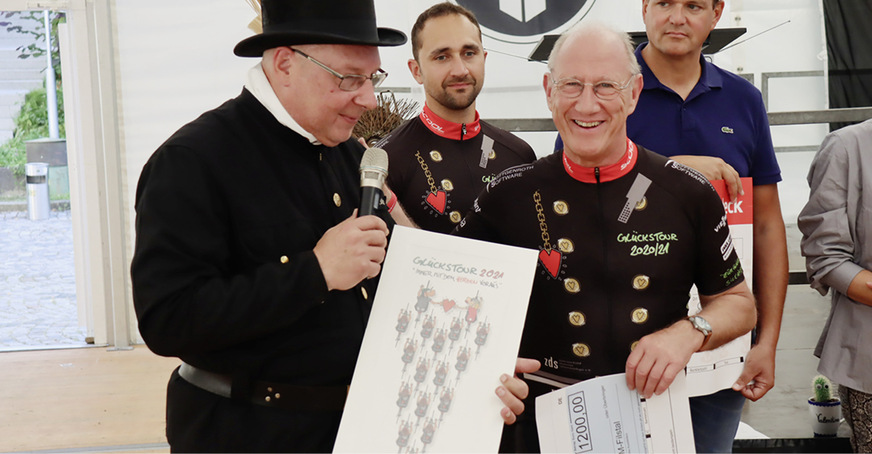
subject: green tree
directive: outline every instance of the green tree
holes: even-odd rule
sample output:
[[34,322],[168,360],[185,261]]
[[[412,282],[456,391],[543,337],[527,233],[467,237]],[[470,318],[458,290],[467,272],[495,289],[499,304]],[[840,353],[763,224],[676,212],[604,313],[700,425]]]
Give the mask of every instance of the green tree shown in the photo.
[[[46,57],[46,34],[43,11],[10,11],[8,12],[0,12],[0,27],[6,27],[7,32],[33,36],[30,44],[20,46],[16,49],[19,53],[18,58],[22,59]],[[65,12],[50,11],[49,15],[52,30],[50,34],[53,38],[51,43],[52,61],[57,83],[60,89],[61,83],[59,43],[57,31],[58,24],[66,22]],[[16,17],[32,26],[15,25],[10,21],[5,21],[1,19],[10,19]]]
[[[13,138],[0,145],[0,166],[11,168],[17,175],[23,175],[26,156],[25,142],[31,140],[49,136],[48,116],[46,106],[46,93],[45,88],[37,88],[26,94],[18,115],[14,121],[15,127]],[[65,138],[65,128],[63,106],[63,92],[59,89],[57,93],[59,106],[58,110],[59,136]]]
[[[65,134],[60,56],[57,35],[57,25],[66,21],[64,12],[49,11],[53,39],[49,50],[46,49],[46,31],[43,11],[12,11],[10,12],[0,12],[0,27],[5,27],[7,32],[28,35],[32,37],[30,44],[22,45],[17,48],[19,59],[45,58],[47,50],[52,52],[52,64],[57,87],[58,117],[59,137],[64,138]],[[46,91],[44,87],[27,92],[18,115],[14,121],[15,127],[13,138],[0,145],[0,166],[12,168],[16,174],[23,175],[26,161],[25,141],[49,136]],[[8,19],[18,18],[14,23]]]

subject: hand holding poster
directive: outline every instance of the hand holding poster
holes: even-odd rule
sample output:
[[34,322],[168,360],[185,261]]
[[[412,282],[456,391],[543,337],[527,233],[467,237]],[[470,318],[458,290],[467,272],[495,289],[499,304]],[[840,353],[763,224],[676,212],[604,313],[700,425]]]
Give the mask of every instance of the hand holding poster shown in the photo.
[[499,413],[502,403],[495,393],[500,375],[513,373],[537,261],[537,251],[506,246],[397,226],[393,232],[333,452],[497,452],[503,423]]

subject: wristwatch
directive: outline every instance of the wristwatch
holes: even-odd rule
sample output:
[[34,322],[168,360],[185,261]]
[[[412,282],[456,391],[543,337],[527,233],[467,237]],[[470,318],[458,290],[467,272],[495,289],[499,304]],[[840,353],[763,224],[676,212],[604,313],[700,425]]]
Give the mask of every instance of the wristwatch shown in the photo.
[[695,315],[685,318],[692,323],[693,327],[705,335],[704,340],[702,344],[698,350],[702,350],[710,338],[712,331],[711,325],[704,318],[700,316]]

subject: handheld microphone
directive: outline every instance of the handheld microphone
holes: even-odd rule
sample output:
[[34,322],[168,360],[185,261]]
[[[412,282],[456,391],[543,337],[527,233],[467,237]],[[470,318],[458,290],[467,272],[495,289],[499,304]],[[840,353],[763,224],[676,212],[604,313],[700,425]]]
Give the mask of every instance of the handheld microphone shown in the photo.
[[389,159],[386,151],[380,148],[370,148],[365,151],[360,165],[361,183],[361,201],[357,217],[374,214],[380,205],[384,204],[384,194],[382,190],[388,171],[388,165]]

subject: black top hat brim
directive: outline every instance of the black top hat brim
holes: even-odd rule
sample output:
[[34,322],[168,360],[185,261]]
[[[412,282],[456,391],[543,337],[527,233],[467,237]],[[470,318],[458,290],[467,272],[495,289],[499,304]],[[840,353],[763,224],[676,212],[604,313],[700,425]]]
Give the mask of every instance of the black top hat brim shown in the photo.
[[406,35],[401,31],[389,28],[377,28],[378,40],[361,39],[357,37],[322,32],[302,31],[281,31],[257,34],[241,41],[234,47],[234,54],[241,57],[261,57],[264,51],[272,48],[300,44],[338,44],[384,46],[398,46],[404,44],[407,40]]

